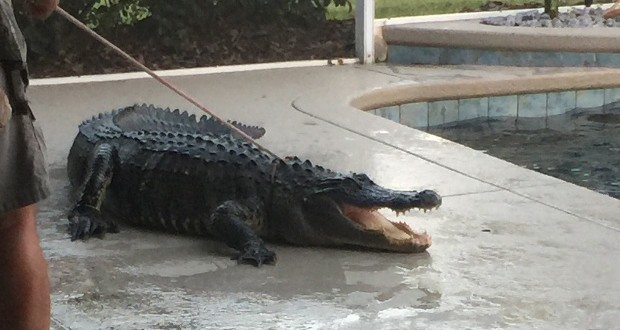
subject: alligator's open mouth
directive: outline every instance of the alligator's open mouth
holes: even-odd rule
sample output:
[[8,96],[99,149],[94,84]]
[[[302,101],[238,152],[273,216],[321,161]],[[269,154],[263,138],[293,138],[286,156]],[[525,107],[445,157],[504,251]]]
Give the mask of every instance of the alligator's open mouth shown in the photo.
[[343,215],[353,222],[357,224],[367,231],[380,232],[384,236],[393,247],[407,251],[412,251],[421,252],[427,249],[431,244],[431,236],[425,232],[421,233],[413,229],[407,224],[403,222],[395,222],[388,219],[377,211],[377,209],[359,207],[349,204],[343,203],[339,205]]

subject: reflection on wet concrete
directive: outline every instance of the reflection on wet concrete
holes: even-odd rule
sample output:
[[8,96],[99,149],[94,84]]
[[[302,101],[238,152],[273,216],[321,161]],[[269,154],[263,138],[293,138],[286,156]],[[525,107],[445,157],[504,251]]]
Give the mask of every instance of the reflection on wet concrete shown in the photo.
[[[109,234],[103,239],[92,239],[86,242],[70,242],[66,233],[69,188],[64,167],[53,167],[50,171],[51,184],[55,194],[41,206],[41,217],[47,219],[40,226],[44,248],[49,259],[52,273],[56,320],[76,328],[98,326],[106,327],[125,326],[136,327],[149,326],[158,318],[166,321],[156,325],[178,327],[215,326],[195,314],[201,308],[203,313],[228,313],[228,308],[243,315],[236,327],[242,328],[249,323],[256,327],[267,326],[272,322],[245,315],[273,314],[278,319],[290,312],[290,319],[279,319],[281,326],[297,326],[310,322],[322,327],[359,325],[376,319],[386,321],[410,317],[416,309],[433,309],[439,306],[442,296],[438,284],[428,286],[419,280],[428,272],[435,276],[438,272],[432,269],[432,259],[429,253],[415,255],[270,245],[278,253],[279,263],[275,266],[266,266],[258,269],[231,261],[232,250],[213,240],[146,231],[124,226],[119,234]],[[134,317],[137,310],[145,316],[141,318]],[[188,316],[195,319],[191,322],[187,321]],[[115,315],[109,320],[107,315]]]

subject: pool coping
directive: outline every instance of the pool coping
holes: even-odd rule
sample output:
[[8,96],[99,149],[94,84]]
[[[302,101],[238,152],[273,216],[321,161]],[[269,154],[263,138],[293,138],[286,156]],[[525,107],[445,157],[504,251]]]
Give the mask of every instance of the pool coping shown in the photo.
[[589,72],[551,73],[525,77],[493,78],[479,80],[421,83],[411,83],[372,90],[351,100],[351,105],[365,111],[371,110],[387,106],[391,106],[409,103],[449,100],[454,100],[478,97],[512,95],[579,90],[599,89],[620,87],[620,69],[609,69],[600,71]]

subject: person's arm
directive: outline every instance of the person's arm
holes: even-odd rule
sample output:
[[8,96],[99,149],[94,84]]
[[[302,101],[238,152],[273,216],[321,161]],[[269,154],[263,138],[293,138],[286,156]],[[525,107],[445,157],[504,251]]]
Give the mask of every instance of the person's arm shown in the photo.
[[45,19],[55,10],[58,5],[59,0],[25,0],[27,8],[30,14],[34,17],[40,19]]

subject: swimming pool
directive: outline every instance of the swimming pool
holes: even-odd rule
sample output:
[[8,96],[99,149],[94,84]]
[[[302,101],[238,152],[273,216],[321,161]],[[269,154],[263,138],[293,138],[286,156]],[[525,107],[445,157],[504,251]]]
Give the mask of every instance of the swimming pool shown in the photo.
[[554,129],[521,129],[513,117],[497,118],[493,119],[481,118],[428,128],[430,133],[484,152],[510,162],[599,192],[620,199],[620,107],[615,108],[576,110],[552,117],[535,119],[555,121]]

